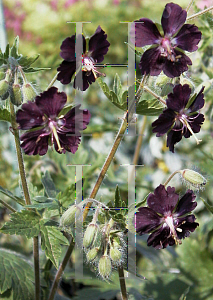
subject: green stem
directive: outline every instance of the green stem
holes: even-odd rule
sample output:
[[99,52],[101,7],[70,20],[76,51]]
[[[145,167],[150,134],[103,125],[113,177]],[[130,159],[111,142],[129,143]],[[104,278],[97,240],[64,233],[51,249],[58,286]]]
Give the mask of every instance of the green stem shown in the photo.
[[51,87],[52,87],[55,82],[57,79],[58,73],[60,72],[57,72],[57,73],[54,77],[50,83],[47,88],[47,90]]
[[[30,196],[26,179],[26,177],[23,158],[20,144],[19,131],[17,127],[15,112],[14,105],[13,105],[10,100],[11,123],[12,126],[15,142],[17,156],[19,168],[20,178],[21,176],[22,187],[26,204],[26,205],[30,205],[31,203]],[[39,262],[39,252],[38,241],[38,237],[34,237],[33,240],[33,247],[34,263],[37,265],[34,265],[35,283],[35,300],[40,300],[40,283]]]
[[213,6],[210,7],[195,14],[190,16],[186,19],[188,21],[202,15],[209,11],[213,10]]
[[[147,116],[143,116],[143,119],[142,124],[140,129],[139,134],[136,145],[133,159],[133,165],[137,165],[139,157],[139,155],[141,147],[143,140],[143,136],[146,126]],[[130,176],[130,183],[134,175],[134,170],[133,170]]]
[[55,277],[54,280],[50,293],[48,300],[54,300],[55,293],[56,293],[59,282],[61,277],[68,262],[74,247],[74,244],[72,239],[68,248],[64,258],[61,264],[60,265]]
[[180,173],[180,170],[176,170],[178,171],[173,172],[169,177],[164,184],[165,187],[173,177],[178,173]]
[[122,266],[119,266],[118,269],[119,279],[121,292],[122,298],[122,300],[128,300],[128,298],[127,293],[125,280],[124,275],[124,271]]
[[15,212],[17,211],[8,204],[2,200],[0,198],[0,203],[5,206],[5,207],[13,212]]
[[153,96],[163,104],[166,105],[166,101],[159,96],[154,92],[146,86],[142,87],[144,88],[144,90]]
[[188,12],[191,6],[194,1],[195,0],[191,0],[186,9],[187,13]]

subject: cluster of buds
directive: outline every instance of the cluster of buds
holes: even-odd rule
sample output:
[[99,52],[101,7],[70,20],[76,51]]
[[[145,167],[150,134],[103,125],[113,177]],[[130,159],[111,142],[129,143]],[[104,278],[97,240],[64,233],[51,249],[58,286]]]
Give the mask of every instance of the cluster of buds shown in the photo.
[[87,262],[93,264],[98,271],[99,274],[102,279],[109,279],[113,268],[120,265],[124,260],[125,247],[125,243],[123,238],[123,234],[116,226],[115,222],[111,219],[104,224],[97,224],[97,223],[94,217],[92,221],[88,226],[85,231],[83,240],[83,244],[84,250],[86,254]]
[[11,101],[14,105],[19,106],[24,102],[30,101],[34,100],[34,99],[37,94],[36,90],[34,88],[31,83],[27,80],[25,75],[20,65],[17,68],[16,66],[14,71],[7,69],[5,76],[0,82],[0,97],[2,100],[6,100],[9,96]]

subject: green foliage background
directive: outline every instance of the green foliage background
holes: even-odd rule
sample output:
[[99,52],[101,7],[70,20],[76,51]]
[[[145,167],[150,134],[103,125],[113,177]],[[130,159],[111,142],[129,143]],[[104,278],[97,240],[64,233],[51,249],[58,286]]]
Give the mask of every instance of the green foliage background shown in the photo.
[[[206,86],[205,93],[206,104],[204,110],[206,120],[199,135],[203,141],[198,147],[193,139],[185,139],[177,146],[175,154],[170,153],[165,146],[166,142],[165,137],[157,138],[151,133],[151,123],[156,119],[155,115],[148,117],[139,163],[145,165],[137,169],[136,181],[137,193],[137,202],[142,201],[146,195],[158,185],[164,182],[172,172],[178,169],[189,168],[199,171],[207,178],[208,183],[204,191],[197,192],[198,206],[195,211],[196,217],[200,225],[198,229],[178,247],[173,247],[160,251],[146,247],[146,237],[137,237],[137,273],[147,280],[127,278],[127,287],[131,299],[181,300],[212,300],[213,264],[213,221],[211,213],[207,210],[200,197],[204,198],[209,204],[213,205],[212,187],[213,175],[212,106],[213,50],[213,19],[210,13],[195,21],[203,35],[199,51],[190,55],[194,65],[183,79],[193,81],[195,90],[199,92],[200,86],[204,81]],[[17,34],[20,38],[19,53],[29,56],[39,53],[40,57],[35,64],[36,67],[48,67],[52,69],[27,76],[39,91],[43,91],[56,73],[57,68],[62,60],[59,54],[62,41],[75,33],[75,25],[67,22],[84,21],[91,21],[91,24],[85,24],[83,28],[84,34],[90,36],[100,24],[108,35],[108,39],[111,45],[104,62],[114,64],[127,64],[127,25],[119,22],[135,20],[142,17],[147,17],[159,23],[166,1],[120,1],[116,4],[111,1],[77,1],[65,9],[65,0],[56,1],[57,9],[53,7],[54,1],[25,0],[4,0],[8,42],[12,45]],[[93,166],[84,168],[84,197],[88,197],[112,143],[123,113],[119,108],[110,103],[96,81],[85,94],[82,105],[90,110],[92,118],[87,130],[92,136],[83,138],[81,145],[75,155],[70,154],[60,155],[50,149],[45,157],[32,157],[24,156],[27,175],[34,207],[41,209],[47,208],[45,216],[59,222],[56,216],[58,201],[46,199],[54,197],[67,208],[75,200],[75,176],[73,167],[67,167],[68,164],[89,164]],[[118,299],[119,285],[117,273],[113,273],[111,284],[100,280],[90,270],[89,266],[85,266],[85,275],[93,279],[78,280],[74,283],[72,279],[74,268],[71,262],[63,276],[64,285],[60,286],[64,297],[57,295],[58,299],[68,299],[76,293],[75,299],[110,299]],[[112,199],[116,185],[119,185],[122,199],[127,203],[127,173],[119,165],[132,162],[137,137],[126,136],[119,148],[98,196],[105,204]],[[0,122],[0,171],[0,185],[21,198],[21,194],[13,138],[5,122]],[[28,261],[32,261],[32,244],[25,236],[21,236],[21,231],[17,229],[18,235],[0,235],[0,257],[2,261],[0,274],[4,271],[5,261],[10,258],[11,253],[3,255],[8,249],[24,256]],[[127,87],[127,73],[125,67],[104,68],[107,77],[103,79],[112,91],[115,72],[119,74],[123,86]],[[43,277],[53,278],[55,267],[49,268],[47,258],[51,258],[51,243],[47,249],[42,245],[41,262]],[[51,176],[58,192],[53,196],[49,196],[45,186],[40,180],[47,170]],[[62,242],[56,245],[56,259],[52,258],[53,264],[57,267],[65,252],[66,241],[61,237]],[[63,86],[57,82],[57,87],[66,92],[70,103],[74,100],[75,94],[71,85]],[[171,183],[182,195],[187,188],[176,176]],[[0,205],[0,221],[2,226],[9,218],[9,211]],[[13,299],[11,295],[11,284],[6,289],[0,288],[0,292],[8,290],[6,296],[1,294],[0,299]],[[1,197],[20,211],[21,206],[8,198],[4,192]],[[154,80],[149,83],[158,94],[164,93]],[[50,236],[51,226],[44,226],[42,235]],[[186,8],[189,1],[174,1]],[[137,125],[138,130],[143,117],[139,115]],[[18,263],[27,263],[18,256]],[[0,114],[7,104],[3,103]],[[197,9],[191,8],[190,15]],[[145,93],[145,100],[151,98]],[[137,67],[137,77],[141,77]],[[30,226],[30,219],[25,223]],[[38,196],[46,198],[42,201]]]

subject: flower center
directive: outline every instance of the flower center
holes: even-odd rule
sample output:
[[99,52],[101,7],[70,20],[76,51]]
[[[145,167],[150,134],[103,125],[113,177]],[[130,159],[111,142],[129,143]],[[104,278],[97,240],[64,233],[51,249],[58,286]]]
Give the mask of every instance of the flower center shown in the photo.
[[165,37],[161,39],[160,43],[160,47],[161,55],[162,56],[166,57],[167,59],[172,61],[173,62],[178,61],[176,60],[180,57],[176,57],[176,56],[173,49],[174,49],[174,47],[171,42],[171,40],[167,37],[165,35]]
[[52,142],[53,144],[53,135],[55,139],[58,146],[58,151],[61,152],[62,152],[63,148],[62,148],[60,143],[59,138],[57,131],[57,122],[52,120],[50,120],[48,124],[49,127],[51,131]]
[[174,226],[174,220],[172,216],[169,216],[165,217],[165,223],[167,224],[170,229],[171,236],[174,238],[176,246],[178,244],[181,244],[182,243],[180,239],[178,238],[177,233]]
[[92,72],[96,80],[99,76],[105,76],[103,77],[107,76],[103,73],[99,72],[95,66],[95,62],[94,59],[86,54],[84,56],[83,54],[82,63],[82,71],[88,72],[87,76],[88,74],[89,76],[91,72]]

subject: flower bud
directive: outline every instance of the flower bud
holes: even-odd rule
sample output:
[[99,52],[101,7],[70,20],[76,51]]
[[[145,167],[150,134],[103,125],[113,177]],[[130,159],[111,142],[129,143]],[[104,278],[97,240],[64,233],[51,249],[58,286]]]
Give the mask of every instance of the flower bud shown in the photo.
[[22,97],[21,86],[19,84],[15,84],[14,82],[13,87],[13,96],[11,97],[11,101],[13,104],[17,106],[21,105],[22,101]]
[[190,184],[199,189],[200,188],[201,188],[205,185],[206,185],[207,180],[200,174],[199,173],[189,169],[184,169],[186,170],[181,170],[180,173],[185,180]]
[[91,246],[96,246],[94,245],[96,241],[97,239],[98,241],[100,234],[99,226],[97,224],[91,223],[90,223],[87,228],[84,234],[83,243],[84,248],[89,248]]
[[96,247],[92,249],[87,253],[87,261],[90,262],[91,262],[96,258],[99,251],[99,249],[100,248]]
[[30,101],[34,100],[34,99],[36,96],[37,95],[35,90],[31,84],[29,83],[24,83],[22,87],[23,98],[24,102]]
[[9,88],[9,84],[7,80],[6,82],[6,79],[4,79],[0,81],[0,97],[4,96],[7,92]]
[[108,278],[110,276],[112,269],[111,265],[111,261],[108,255],[104,255],[100,258],[98,266],[99,274],[104,278]]
[[7,94],[9,87],[9,83],[11,75],[11,71],[9,68],[6,72],[6,74],[5,79],[1,80],[0,83],[0,97],[2,97],[4,101],[8,96],[9,96],[9,94],[6,98],[5,95]]
[[120,252],[117,248],[111,247],[110,248],[110,257],[114,263],[115,262],[118,263],[121,259],[122,255],[121,250]]
[[75,217],[77,218],[79,215],[81,210],[80,209],[77,205],[73,205],[67,209],[63,214],[61,217],[60,221],[60,225],[63,226],[69,226],[74,224],[75,222]]

